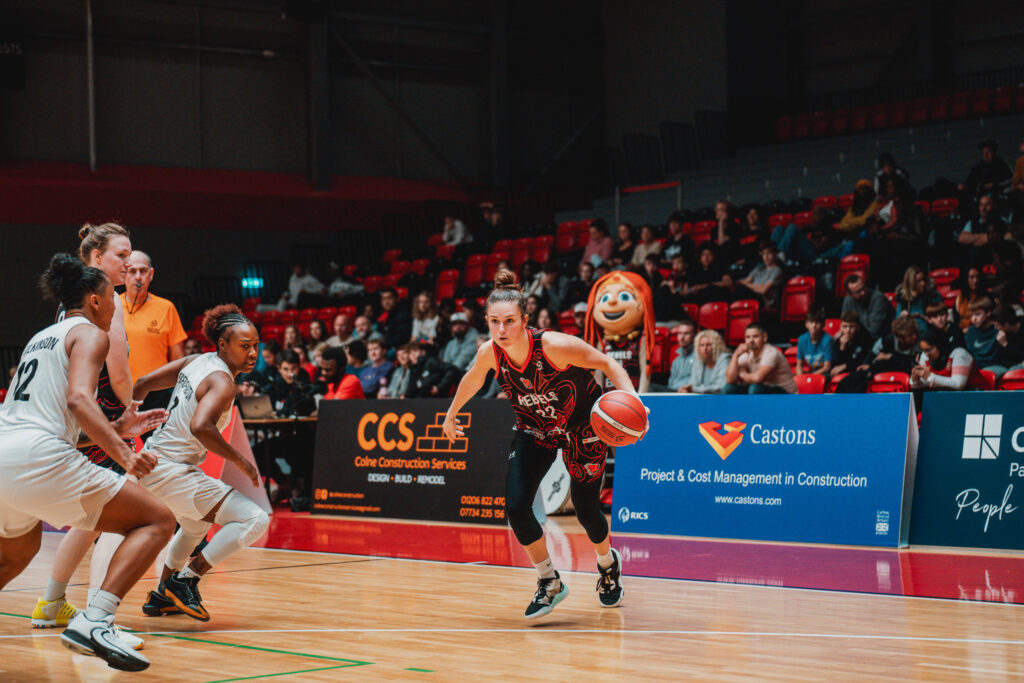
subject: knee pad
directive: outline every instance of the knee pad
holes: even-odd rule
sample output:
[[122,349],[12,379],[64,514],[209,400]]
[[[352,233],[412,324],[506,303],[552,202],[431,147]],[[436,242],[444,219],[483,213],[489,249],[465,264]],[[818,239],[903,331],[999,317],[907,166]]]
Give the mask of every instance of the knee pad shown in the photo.
[[180,529],[174,535],[168,548],[168,552],[165,562],[166,566],[174,570],[179,570],[184,567],[194,548],[206,535],[211,526],[209,522],[185,519],[179,520]]
[[247,547],[260,538],[267,530],[269,526],[269,516],[255,503],[237,491],[232,491],[223,501],[215,516],[215,522],[223,527],[233,522],[241,526],[243,532],[238,536],[239,546]]

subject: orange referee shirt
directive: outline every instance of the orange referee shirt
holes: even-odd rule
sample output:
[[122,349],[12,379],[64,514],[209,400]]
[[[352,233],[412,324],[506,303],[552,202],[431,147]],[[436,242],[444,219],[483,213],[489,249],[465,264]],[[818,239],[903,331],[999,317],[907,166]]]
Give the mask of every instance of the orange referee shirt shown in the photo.
[[133,381],[168,363],[168,350],[170,346],[184,342],[187,338],[187,334],[183,328],[175,306],[170,301],[150,293],[145,303],[133,309],[125,294],[120,295],[122,300],[125,326],[129,350],[129,365]]

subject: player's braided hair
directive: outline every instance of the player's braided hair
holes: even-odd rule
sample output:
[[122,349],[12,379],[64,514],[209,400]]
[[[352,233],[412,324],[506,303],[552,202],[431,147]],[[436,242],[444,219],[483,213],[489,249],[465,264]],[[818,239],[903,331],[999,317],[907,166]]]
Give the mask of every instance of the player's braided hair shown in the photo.
[[222,304],[206,311],[204,316],[202,329],[205,337],[215,346],[219,339],[232,327],[240,325],[252,325],[251,321],[247,318],[235,304]]
[[524,318],[526,314],[526,296],[518,282],[516,274],[512,271],[505,269],[497,270],[494,280],[494,288],[486,300],[486,309],[493,303],[507,302],[516,304]]

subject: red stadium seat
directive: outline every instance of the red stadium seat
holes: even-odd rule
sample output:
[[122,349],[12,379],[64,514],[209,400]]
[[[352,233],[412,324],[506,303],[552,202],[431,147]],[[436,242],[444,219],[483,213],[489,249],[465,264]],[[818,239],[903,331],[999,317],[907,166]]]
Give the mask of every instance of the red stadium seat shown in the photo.
[[812,204],[813,207],[822,207],[828,210],[834,209],[838,207],[838,200],[837,196],[827,195],[825,196],[820,196],[813,199]]
[[429,236],[427,240],[427,246],[436,248],[443,245],[443,233],[437,233]]
[[474,288],[479,286],[483,283],[485,273],[487,266],[488,254],[472,254],[466,261],[463,279],[464,286],[468,288]]
[[298,322],[297,326],[299,333],[303,340],[307,339],[309,338],[310,322],[306,321],[307,322]]
[[709,240],[713,231],[717,228],[717,221],[713,220],[703,220],[694,224],[691,238],[697,246]]
[[829,123],[829,133],[833,135],[840,135],[846,133],[849,127],[849,109],[840,109],[831,112]]
[[933,122],[945,121],[949,118],[950,112],[951,97],[948,95],[939,95],[931,99],[929,103],[929,120]]
[[860,275],[863,279],[867,280],[869,275],[870,257],[865,254],[850,254],[841,259],[837,269],[836,280],[836,296],[841,296],[845,293],[844,284],[847,277],[855,273]]
[[813,211],[802,211],[793,215],[793,223],[802,228],[810,226],[814,223]]
[[950,107],[950,117],[955,120],[966,118],[969,113],[971,103],[972,93],[968,92],[955,93],[951,100]]
[[411,269],[411,261],[399,259],[391,262],[390,274],[399,276],[400,277],[404,276]]
[[348,278],[353,278],[357,274],[359,267],[357,264],[346,264],[343,268],[343,275]]
[[571,325],[574,326],[575,322],[573,315],[573,311],[571,310],[561,311],[558,316],[559,324],[563,329],[566,327]]
[[919,208],[923,215],[927,216],[931,214],[931,204],[927,201],[919,200],[914,202],[915,206]]
[[[263,313],[263,324],[278,324],[281,319],[281,312],[277,310],[271,310]],[[201,318],[200,320],[200,326],[201,324]]]
[[815,137],[821,137],[827,134],[829,127],[829,112],[821,111],[813,113],[811,120],[811,135]]
[[275,341],[279,342],[283,333],[283,326],[279,325],[264,325],[260,332],[261,338],[265,341]]
[[425,275],[426,271],[430,264],[430,259],[424,258],[418,259],[411,262],[410,267],[410,271],[415,274],[421,276]]
[[691,303],[683,303],[681,306],[684,316],[696,323],[699,312],[699,308],[697,304]]
[[755,315],[759,315],[760,307],[760,301],[756,299],[740,299],[732,302],[729,306],[730,310],[737,309],[754,309]]
[[814,373],[809,373],[794,377],[799,394],[823,394],[825,391],[826,379],[823,375]]
[[870,107],[868,111],[868,121],[870,128],[877,130],[886,128],[889,124],[889,104],[878,104]]
[[993,101],[993,111],[996,113],[1007,113],[1012,109],[1015,90],[1015,86],[1001,86],[995,90]]
[[389,275],[382,277],[380,281],[380,285],[379,289],[394,288],[396,287],[398,282],[401,278],[401,276],[396,274],[389,274]]
[[815,299],[815,277],[795,277],[789,280],[783,290],[781,298],[781,322],[803,322]]
[[897,372],[886,372],[874,375],[868,387],[868,393],[886,393],[909,392],[909,387],[910,378],[907,373]]
[[1002,376],[999,381],[999,389],[1004,390],[1024,390],[1024,369],[1018,369],[1009,371]]
[[366,293],[374,293],[380,288],[382,279],[380,276],[369,276],[364,279],[363,283]]
[[321,309],[315,308],[306,308],[299,311],[297,319],[299,323],[307,323],[318,317]]
[[356,315],[357,311],[357,307],[354,305],[346,305],[344,306],[339,306],[337,310],[338,314],[343,314],[350,317],[354,319]]
[[850,115],[850,121],[849,130],[852,132],[862,132],[867,129],[868,121],[868,107],[862,106],[852,108]]
[[[777,213],[769,216],[769,227],[774,228],[781,225],[787,225],[794,221],[792,214],[786,213]],[[717,223],[713,222],[717,227]]]
[[894,309],[898,307],[898,302],[897,304],[896,296],[894,292],[884,292],[884,294],[890,303],[894,308]]
[[954,213],[958,210],[958,200],[954,198],[946,198],[934,200],[931,205],[931,212],[941,218],[945,218]]
[[512,264],[517,270],[529,259],[533,244],[533,237],[522,237],[514,241],[512,252]]
[[728,309],[728,304],[724,302],[712,302],[704,303],[699,310],[697,322],[700,329],[712,329],[722,332],[726,329]]
[[970,389],[986,391],[992,391],[996,389],[997,382],[995,373],[984,369],[980,369],[971,373],[965,388]]
[[970,100],[970,114],[974,117],[985,116],[991,113],[993,104],[993,90],[989,89],[982,89],[971,93]]
[[294,309],[290,309],[281,312],[279,322],[283,325],[293,324],[298,321],[299,311]]
[[395,290],[399,300],[404,300],[408,299],[409,293],[409,288],[402,286],[395,286]]
[[790,139],[793,134],[793,117],[789,115],[785,115],[778,118],[776,125],[776,139],[780,141],[785,141]]
[[810,115],[805,113],[794,116],[793,125],[793,138],[796,139],[807,138],[810,132]]
[[402,250],[399,248],[393,248],[385,251],[380,260],[385,263],[390,263],[400,258],[402,254]]
[[841,321],[839,318],[826,318],[824,325],[824,333],[830,336],[835,336],[839,332]]
[[555,235],[555,248],[558,253],[565,253],[574,251],[577,247],[576,238],[576,224],[573,222],[564,222],[558,225]]
[[736,346],[744,342],[746,327],[750,324],[758,321],[758,308],[754,307],[735,307],[731,306],[727,311],[726,322],[726,327],[724,336],[726,345],[731,346]]
[[531,258],[538,263],[544,264],[551,260],[552,251],[554,247],[555,238],[551,235],[542,235],[535,238],[532,249]]
[[338,313],[339,309],[337,307],[329,306],[327,307],[319,308],[317,318],[321,320],[327,319],[332,320]]
[[890,103],[888,109],[889,125],[893,127],[902,127],[907,125],[909,117],[910,102],[905,101]]
[[435,257],[438,259],[448,261],[453,259],[455,255],[455,245],[440,245],[435,250]]
[[841,195],[838,199],[839,208],[844,211],[849,210],[853,203],[854,197],[853,193]]
[[795,371],[797,360],[797,354],[798,350],[796,346],[793,345],[786,348],[783,352],[784,356],[789,364],[791,369]]
[[836,389],[838,385],[849,373],[840,373],[831,378],[828,384],[827,393],[835,393]]
[[497,271],[498,264],[502,261],[510,261],[510,256],[508,252],[493,252],[487,256],[487,264],[484,276],[485,280],[489,282],[493,280]]
[[[264,314],[258,311],[251,311],[246,313],[246,314],[250,321],[258,327],[264,322]],[[193,330],[190,328],[189,333]]]
[[932,270],[929,274],[935,282],[936,286],[950,285],[958,279],[960,274],[960,269],[955,267],[951,267]]
[[505,252],[511,255],[515,241],[511,239],[501,239],[496,241],[492,249],[492,252]]
[[576,233],[576,241],[577,247],[586,247],[590,241],[590,220],[581,221],[577,224]]
[[441,301],[449,298],[453,298],[459,283],[460,271],[454,269],[450,269],[441,272],[438,277],[435,290],[436,301]]
[[919,98],[914,100],[910,103],[909,114],[909,123],[913,125],[925,124],[928,120],[930,101],[928,98]]
[[3,403],[7,393],[7,389],[0,388],[0,403]]

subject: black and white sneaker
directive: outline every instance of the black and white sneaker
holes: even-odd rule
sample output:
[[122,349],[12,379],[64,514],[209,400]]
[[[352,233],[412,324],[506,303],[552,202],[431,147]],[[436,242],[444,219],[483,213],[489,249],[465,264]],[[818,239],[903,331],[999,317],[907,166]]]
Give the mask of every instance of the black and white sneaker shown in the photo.
[[554,578],[538,578],[538,588],[533,599],[525,611],[525,618],[532,619],[543,616],[551,612],[556,605],[567,597],[569,590],[567,585],[561,581],[560,576],[556,570]]
[[158,586],[158,591],[150,591],[146,602],[142,607],[142,612],[148,616],[157,616],[182,614],[182,611],[175,605],[173,601],[163,596],[164,587],[162,583]]
[[173,572],[162,584],[163,597],[173,602],[175,606],[185,614],[195,619],[206,622],[210,620],[210,616],[202,604],[201,598],[197,586],[199,579],[198,577],[185,578],[181,577],[179,572]]
[[607,568],[598,567],[600,576],[598,580],[596,589],[602,606],[607,608],[616,607],[621,603],[624,593],[621,582],[621,572],[622,564],[620,554],[613,547],[610,551],[613,557],[613,564]]
[[145,657],[134,650],[118,635],[114,625],[114,616],[110,615],[100,621],[92,621],[85,617],[85,611],[80,611],[72,620],[60,637],[61,644],[74,652],[96,656],[104,660],[112,668],[125,671],[142,671],[149,667],[150,663]]

